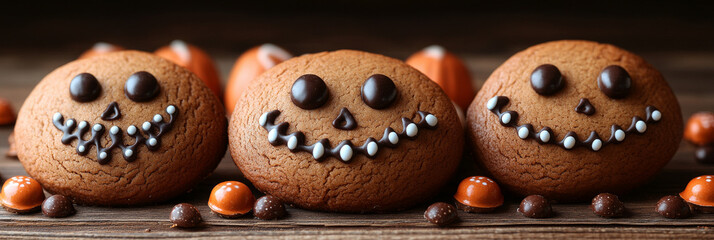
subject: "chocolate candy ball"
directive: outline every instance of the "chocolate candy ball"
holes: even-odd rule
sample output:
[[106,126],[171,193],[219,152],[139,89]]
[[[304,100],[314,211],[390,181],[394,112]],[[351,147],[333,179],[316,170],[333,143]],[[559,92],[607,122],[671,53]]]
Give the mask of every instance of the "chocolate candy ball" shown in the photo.
[[170,217],[170,221],[177,227],[187,228],[191,228],[199,226],[203,221],[199,211],[196,207],[190,204],[186,203],[182,203],[174,206],[171,212]]
[[602,193],[593,198],[591,208],[595,214],[601,217],[608,218],[613,218],[620,217],[624,216],[625,212],[625,207],[623,203],[619,199],[616,195],[608,193]]
[[691,210],[688,203],[678,196],[674,195],[670,195],[662,198],[657,202],[656,210],[658,213],[666,218],[675,219],[687,218],[687,217],[691,216]]
[[284,217],[286,213],[285,207],[281,200],[275,197],[267,195],[260,198],[256,201],[253,209],[253,213],[255,217],[259,219],[266,220],[278,219]]
[[548,200],[544,197],[540,195],[530,195],[523,199],[517,211],[521,213],[525,216],[531,218],[543,218],[552,217],[553,213],[551,205]]
[[453,205],[442,202],[438,202],[429,206],[425,212],[424,217],[430,222],[439,226],[446,226],[454,222],[458,219],[458,215],[456,209]]
[[46,199],[42,204],[42,212],[45,216],[55,218],[61,218],[70,216],[76,213],[76,211],[72,202],[70,199],[62,195],[53,195]]

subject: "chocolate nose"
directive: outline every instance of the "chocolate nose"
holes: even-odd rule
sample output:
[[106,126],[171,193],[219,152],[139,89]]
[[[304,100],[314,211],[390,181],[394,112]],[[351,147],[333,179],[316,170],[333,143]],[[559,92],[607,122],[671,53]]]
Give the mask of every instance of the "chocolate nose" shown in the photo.
[[332,124],[335,128],[343,130],[352,130],[356,128],[357,127],[357,123],[354,118],[350,111],[346,108],[342,108],[338,116],[333,120]]
[[110,121],[115,120],[121,118],[121,113],[117,103],[113,102],[108,105],[108,106],[104,112],[102,113],[101,118],[102,119],[106,121]]
[[589,116],[595,113],[595,109],[593,105],[590,103],[588,99],[584,98],[582,98],[577,106],[576,106],[575,110],[577,113],[581,113]]

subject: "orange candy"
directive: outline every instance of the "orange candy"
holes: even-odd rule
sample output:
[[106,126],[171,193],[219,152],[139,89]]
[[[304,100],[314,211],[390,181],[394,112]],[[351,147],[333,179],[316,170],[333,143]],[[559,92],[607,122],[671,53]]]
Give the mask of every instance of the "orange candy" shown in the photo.
[[504,201],[504,198],[498,185],[498,184],[489,178],[480,176],[472,176],[461,181],[458,188],[457,192],[454,197],[458,204],[463,209],[469,212],[483,212],[491,210],[502,205]]
[[0,125],[4,125],[14,123],[16,119],[16,115],[13,108],[11,104],[8,100],[1,98],[0,99]]
[[222,217],[229,218],[239,217],[251,211],[256,200],[249,187],[242,183],[237,181],[227,181],[219,184],[214,187],[211,193],[208,204],[209,208],[215,213]]
[[40,184],[32,178],[24,176],[15,176],[5,181],[5,182],[0,193],[0,202],[8,211],[16,213],[26,213],[38,210],[45,198],[43,190]]
[[475,96],[475,92],[471,82],[472,80],[468,70],[464,64],[458,57],[447,51],[443,47],[436,45],[432,45],[414,54],[407,59],[406,63],[420,71],[440,86],[453,102],[463,109],[467,109],[469,105]]
[[190,45],[180,40],[173,40],[170,45],[160,48],[153,53],[188,69],[201,79],[219,99],[222,99],[222,91],[220,78],[214,63],[208,54],[200,49],[192,45]]
[[103,54],[124,50],[122,47],[108,43],[102,42],[98,42],[90,49],[81,54],[79,58],[78,59],[90,58],[91,57]]
[[703,212],[712,212],[711,207],[714,207],[714,175],[703,175],[690,180],[684,191],[680,193],[680,197],[689,203],[695,205],[700,210],[706,210]]
[[252,48],[241,55],[237,60],[229,76],[225,94],[224,102],[226,109],[226,111],[230,116],[241,94],[254,79],[265,71],[282,62],[291,58],[293,56],[283,49],[273,44],[263,44],[263,45]]
[[699,112],[692,115],[687,122],[684,134],[684,138],[689,141],[695,144],[700,145],[706,145],[710,144],[714,142],[714,113],[710,112]]

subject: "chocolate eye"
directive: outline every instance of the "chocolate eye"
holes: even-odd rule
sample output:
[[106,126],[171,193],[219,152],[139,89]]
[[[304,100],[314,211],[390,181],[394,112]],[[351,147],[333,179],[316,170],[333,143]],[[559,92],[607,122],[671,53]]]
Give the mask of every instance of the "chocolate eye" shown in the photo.
[[393,81],[388,77],[384,75],[380,74],[374,74],[367,79],[363,84],[361,88],[361,97],[364,103],[374,109],[382,109],[387,107],[391,105],[395,100],[397,96],[397,90],[395,85]]
[[546,96],[551,95],[557,92],[563,88],[564,82],[561,73],[557,67],[551,64],[543,64],[538,67],[532,72],[531,77],[531,86],[538,94]]
[[598,78],[598,86],[603,93],[609,97],[613,99],[618,99],[626,97],[631,87],[632,83],[631,77],[625,69],[619,66],[615,65],[610,65],[602,70]]
[[152,99],[157,96],[160,90],[160,87],[156,78],[150,73],[144,71],[140,71],[133,74],[126,80],[124,91],[126,96],[133,101],[138,102],[143,102],[148,101]]
[[319,77],[313,74],[306,74],[299,77],[292,86],[291,91],[291,98],[293,103],[297,106],[303,109],[309,110],[318,108],[326,103],[329,97],[329,91],[324,81]]
[[78,102],[89,102],[94,100],[100,95],[101,91],[101,86],[96,78],[92,74],[88,73],[81,73],[76,76],[71,80],[70,85],[70,94],[72,99]]

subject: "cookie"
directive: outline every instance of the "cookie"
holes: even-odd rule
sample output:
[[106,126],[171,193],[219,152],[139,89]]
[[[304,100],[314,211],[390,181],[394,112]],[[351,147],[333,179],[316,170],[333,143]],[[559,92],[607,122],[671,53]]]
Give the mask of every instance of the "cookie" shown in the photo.
[[49,192],[64,195],[79,203],[93,205],[133,205],[160,202],[185,192],[190,189],[213,170],[225,152],[227,142],[225,113],[219,100],[196,76],[186,69],[155,55],[136,51],[125,51],[114,53],[109,53],[69,63],[53,71],[42,80],[29,95],[20,111],[15,130],[15,137],[18,156],[26,171]]
[[514,55],[494,71],[485,83],[468,109],[467,124],[469,138],[479,163],[505,188],[520,195],[542,195],[549,199],[561,201],[582,201],[604,192],[622,194],[646,182],[670,160],[677,149],[682,135],[682,116],[676,97],[660,73],[639,56],[611,45],[587,41],[555,41],[534,46]]
[[247,178],[260,190],[286,202],[305,209],[342,212],[375,212],[405,209],[429,198],[441,188],[457,167],[463,146],[462,128],[452,103],[439,86],[417,70],[398,60],[375,54],[357,51],[343,50],[305,55],[288,60],[268,70],[252,83],[240,98],[229,123],[229,149],[236,164]]

